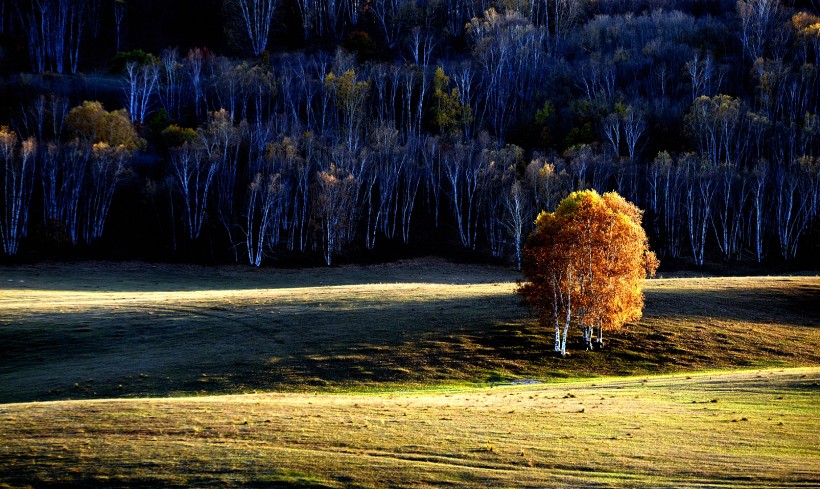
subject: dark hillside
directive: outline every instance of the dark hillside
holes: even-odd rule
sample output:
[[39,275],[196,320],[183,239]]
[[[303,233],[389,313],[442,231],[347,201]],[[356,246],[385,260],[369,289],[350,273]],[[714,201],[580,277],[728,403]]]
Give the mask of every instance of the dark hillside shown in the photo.
[[[32,1],[0,2],[0,126],[5,126],[3,198],[3,261],[94,257],[284,265],[376,261],[430,254],[484,261],[510,261],[530,231],[535,216],[574,190],[616,191],[646,211],[643,223],[666,269],[752,270],[816,267],[820,202],[820,22],[817,2],[773,0],[714,1],[568,0],[359,2],[352,0],[265,0],[271,18],[243,19],[242,0],[163,1],[46,0],[42,12]],[[119,152],[104,123],[89,124],[67,114],[85,101],[99,101],[110,114],[122,109],[143,142]],[[42,27],[66,36],[41,37]]]

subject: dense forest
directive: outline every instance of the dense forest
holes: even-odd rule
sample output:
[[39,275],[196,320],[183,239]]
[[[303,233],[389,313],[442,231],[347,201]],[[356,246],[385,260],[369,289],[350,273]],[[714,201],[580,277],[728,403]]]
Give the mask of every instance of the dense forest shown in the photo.
[[576,189],[614,190],[645,211],[643,223],[662,262],[668,265],[817,263],[820,238],[820,4],[817,0],[222,0],[163,2],[155,0],[0,0],[0,234],[3,260],[92,257],[286,264],[373,260],[431,253],[520,263],[520,251],[539,211],[553,207]]

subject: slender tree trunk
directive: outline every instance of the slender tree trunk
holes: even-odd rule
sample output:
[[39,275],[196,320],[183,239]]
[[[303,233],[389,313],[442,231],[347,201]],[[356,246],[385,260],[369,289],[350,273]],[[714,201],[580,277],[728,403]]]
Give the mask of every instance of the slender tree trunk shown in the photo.
[[567,298],[566,317],[565,319],[561,342],[561,349],[560,347],[562,357],[566,357],[566,348],[567,336],[570,324],[571,318],[571,297],[568,291]]

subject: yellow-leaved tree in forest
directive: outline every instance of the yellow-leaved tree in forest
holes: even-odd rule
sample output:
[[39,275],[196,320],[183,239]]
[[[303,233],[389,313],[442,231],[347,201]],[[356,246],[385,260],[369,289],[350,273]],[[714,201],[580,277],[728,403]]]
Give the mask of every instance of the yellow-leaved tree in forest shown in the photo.
[[[66,169],[70,174],[76,174],[76,182],[78,193],[75,198],[84,201],[76,207],[82,209],[81,226],[84,240],[88,244],[102,236],[115,191],[126,175],[129,162],[136,151],[144,147],[146,143],[139,135],[125,110],[107,111],[99,101],[86,101],[70,110],[65,119],[66,132],[72,140],[73,152],[78,157],[64,160],[75,167]],[[75,239],[71,230],[72,242]]]
[[587,349],[603,346],[603,331],[620,329],[626,323],[641,318],[643,306],[642,284],[647,275],[653,276],[659,264],[656,256],[649,248],[646,234],[641,225],[642,211],[613,191],[600,196],[595,190],[585,190],[572,193],[560,202],[555,212],[541,212],[536,221],[536,227],[530,236],[523,252],[522,272],[526,281],[520,284],[518,291],[537,314],[543,325],[553,324],[555,331],[555,351],[565,355],[568,331],[573,323],[581,328]]

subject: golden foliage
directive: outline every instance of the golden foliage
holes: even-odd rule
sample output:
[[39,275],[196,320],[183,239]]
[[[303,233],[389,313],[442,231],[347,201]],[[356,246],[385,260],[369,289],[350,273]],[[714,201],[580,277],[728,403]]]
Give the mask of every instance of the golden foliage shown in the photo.
[[436,103],[434,111],[434,121],[441,131],[446,133],[456,131],[461,124],[472,122],[472,112],[469,106],[463,105],[460,101],[460,93],[456,88],[452,88],[448,93],[447,89],[451,80],[444,72],[442,68],[438,67],[435,73],[433,82],[434,90],[433,97]]
[[179,147],[186,143],[193,143],[197,137],[197,133],[195,129],[180,126],[176,124],[171,124],[162,131],[161,133],[170,147]]
[[644,300],[642,290],[643,281],[648,274],[653,275],[658,266],[657,256],[649,250],[647,237],[641,225],[642,211],[612,191],[602,196],[592,189],[572,193],[559,204],[555,212],[541,212],[536,221],[536,228],[530,237],[524,251],[523,272],[528,281],[519,287],[519,292],[539,314],[544,322],[573,318],[583,326],[597,325],[601,330],[614,330],[641,317]]
[[18,142],[17,134],[7,126],[0,126],[0,155],[5,159],[10,159]]
[[356,72],[352,69],[348,69],[345,73],[340,76],[331,73],[326,76],[325,80],[325,84],[335,92],[337,97],[336,101],[338,108],[346,110],[352,107],[358,108],[364,101],[370,89],[371,83],[368,81],[358,81]]
[[[12,130],[7,126],[0,126],[0,157],[8,164],[15,156],[17,147],[20,141],[16,132]],[[23,159],[27,160],[35,154],[37,144],[33,136],[27,139],[22,141],[19,154]]]
[[127,150],[136,150],[145,146],[145,140],[139,137],[125,110],[119,110],[110,112],[106,111],[101,103],[96,101],[85,101],[79,106],[73,108],[66,117],[66,126],[72,136],[84,142],[92,144],[103,142],[112,147],[122,147]]

